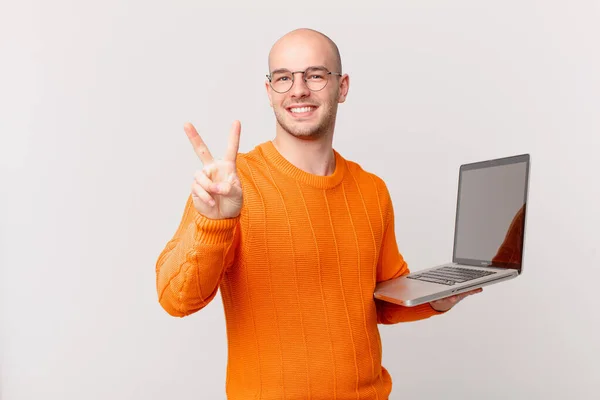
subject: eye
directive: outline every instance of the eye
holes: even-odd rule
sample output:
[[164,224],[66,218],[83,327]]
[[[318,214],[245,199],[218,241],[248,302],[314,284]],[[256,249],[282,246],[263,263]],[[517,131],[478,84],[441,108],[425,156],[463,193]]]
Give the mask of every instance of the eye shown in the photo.
[[326,72],[321,70],[317,68],[311,68],[313,69],[309,69],[306,73],[307,80],[315,81],[319,81],[325,79]]
[[290,80],[291,80],[291,78],[290,74],[284,73],[277,73],[273,75],[273,82],[286,82]]

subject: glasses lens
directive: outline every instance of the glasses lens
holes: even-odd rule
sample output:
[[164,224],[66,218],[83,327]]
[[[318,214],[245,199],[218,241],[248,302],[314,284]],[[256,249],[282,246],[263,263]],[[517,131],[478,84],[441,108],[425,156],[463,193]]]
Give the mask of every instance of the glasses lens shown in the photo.
[[287,71],[279,71],[272,74],[271,81],[271,87],[277,92],[282,93],[288,91],[291,87],[293,83],[293,77],[291,72]]
[[327,83],[329,75],[327,69],[317,67],[313,67],[306,70],[305,75],[306,82],[309,89],[313,91],[317,91],[323,89]]

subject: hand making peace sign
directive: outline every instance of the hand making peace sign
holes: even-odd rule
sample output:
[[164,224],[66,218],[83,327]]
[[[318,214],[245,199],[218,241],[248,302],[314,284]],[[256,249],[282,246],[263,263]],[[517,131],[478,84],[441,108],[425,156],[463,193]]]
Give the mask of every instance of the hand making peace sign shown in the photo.
[[238,177],[236,167],[236,159],[239,147],[241,126],[239,121],[235,121],[232,126],[226,153],[223,159],[214,159],[208,148],[191,123],[185,123],[184,129],[197,155],[203,164],[203,169],[195,173],[192,188],[192,197],[194,205],[197,211],[206,217],[212,219],[223,219],[237,217],[240,213],[243,201],[241,183]]

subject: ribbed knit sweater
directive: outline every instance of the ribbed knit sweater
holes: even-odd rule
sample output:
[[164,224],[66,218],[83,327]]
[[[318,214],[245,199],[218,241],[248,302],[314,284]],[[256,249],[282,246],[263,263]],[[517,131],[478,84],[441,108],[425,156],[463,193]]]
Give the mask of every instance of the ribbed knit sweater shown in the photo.
[[387,399],[392,387],[391,377],[381,363],[382,351],[378,325],[419,320],[438,314],[429,304],[408,308],[376,300],[373,296],[375,284],[410,272],[397,246],[392,202],[387,187],[380,178],[335,152],[335,172],[327,177],[309,174],[287,161],[270,141],[238,155],[237,168],[243,189],[244,201],[240,217],[222,220],[211,220],[197,213],[189,196],[179,227],[158,258],[156,269],[158,299],[163,308],[172,316],[186,316],[204,308],[220,291],[224,307],[228,342],[226,393],[230,400],[255,399]]

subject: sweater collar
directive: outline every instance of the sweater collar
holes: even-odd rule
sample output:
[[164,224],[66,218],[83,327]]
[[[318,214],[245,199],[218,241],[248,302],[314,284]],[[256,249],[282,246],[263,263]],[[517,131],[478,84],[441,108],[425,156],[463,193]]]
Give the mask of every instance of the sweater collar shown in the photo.
[[259,145],[258,148],[268,163],[278,171],[292,178],[301,183],[322,189],[327,189],[332,188],[340,184],[343,179],[347,167],[345,160],[338,152],[334,150],[335,162],[335,169],[332,174],[325,176],[315,175],[302,170],[291,163],[284,157],[279,152],[275,146],[270,140]]

